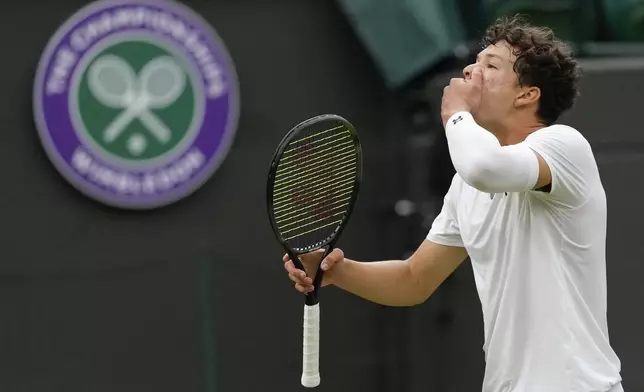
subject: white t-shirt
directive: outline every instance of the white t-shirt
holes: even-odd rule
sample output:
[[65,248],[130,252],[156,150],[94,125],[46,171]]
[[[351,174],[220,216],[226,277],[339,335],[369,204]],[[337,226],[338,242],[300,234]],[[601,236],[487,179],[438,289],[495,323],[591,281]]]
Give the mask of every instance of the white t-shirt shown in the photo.
[[454,177],[440,214],[435,220],[426,239],[439,244],[465,247],[471,259],[476,285],[483,310],[484,320],[486,369],[483,387],[484,392],[595,392],[609,391],[621,381],[619,360],[609,343],[607,324],[606,262],[605,251],[607,211],[605,194],[590,145],[577,130],[563,125],[554,125],[534,132],[523,142],[543,157],[550,167],[552,178],[551,192],[531,191],[492,195],[481,192],[465,183],[457,173]]

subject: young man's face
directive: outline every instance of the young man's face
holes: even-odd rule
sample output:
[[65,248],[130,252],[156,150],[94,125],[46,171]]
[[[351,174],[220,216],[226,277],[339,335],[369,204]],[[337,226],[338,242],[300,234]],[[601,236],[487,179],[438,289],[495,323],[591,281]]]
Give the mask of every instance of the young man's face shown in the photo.
[[518,78],[513,68],[516,57],[512,52],[511,47],[503,40],[494,45],[490,45],[478,54],[476,63],[468,66],[464,69],[464,78],[469,80],[475,67],[479,67],[483,72],[483,84],[481,104],[473,115],[479,124],[491,126],[497,124],[515,109],[515,101],[520,91]]

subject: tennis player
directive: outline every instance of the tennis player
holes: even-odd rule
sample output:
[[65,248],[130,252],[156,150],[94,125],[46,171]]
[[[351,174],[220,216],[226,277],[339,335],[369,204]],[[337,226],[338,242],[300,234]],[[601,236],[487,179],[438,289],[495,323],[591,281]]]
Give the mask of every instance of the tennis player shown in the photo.
[[[484,39],[485,47],[477,57],[476,63],[465,67],[462,78],[453,79],[443,92],[442,117],[452,161],[457,172],[444,199],[444,203],[425,240],[408,260],[360,262],[345,258],[342,250],[336,249],[323,260],[324,285],[331,284],[376,303],[393,306],[409,306],[424,302],[469,254],[484,315],[484,347],[486,368],[482,391],[489,392],[622,392],[620,361],[611,347],[607,327],[607,287],[605,250],[607,211],[605,194],[591,147],[582,134],[569,126],[555,124],[562,113],[572,107],[576,97],[580,68],[563,43],[555,39],[551,30],[531,26],[518,18],[500,20],[488,29]],[[305,293],[312,290],[312,281],[285,256],[285,267],[297,290]],[[307,255],[303,260],[307,269],[314,272],[319,258]]]

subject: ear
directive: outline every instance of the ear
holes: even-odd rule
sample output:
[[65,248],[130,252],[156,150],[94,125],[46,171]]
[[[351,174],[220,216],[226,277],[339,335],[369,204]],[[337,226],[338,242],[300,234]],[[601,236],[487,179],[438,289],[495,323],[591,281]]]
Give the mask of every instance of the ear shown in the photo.
[[532,105],[534,104],[538,104],[539,98],[540,100],[541,93],[539,88],[534,86],[527,87],[520,87],[520,88],[515,99],[515,107],[519,108]]

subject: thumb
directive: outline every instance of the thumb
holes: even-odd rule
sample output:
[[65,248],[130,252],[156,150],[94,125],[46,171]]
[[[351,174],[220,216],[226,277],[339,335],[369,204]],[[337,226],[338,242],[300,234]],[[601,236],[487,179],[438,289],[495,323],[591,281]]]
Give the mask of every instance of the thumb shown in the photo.
[[333,265],[343,260],[344,258],[344,254],[342,250],[338,248],[336,248],[324,259],[321,265],[322,270],[326,271],[330,269]]

